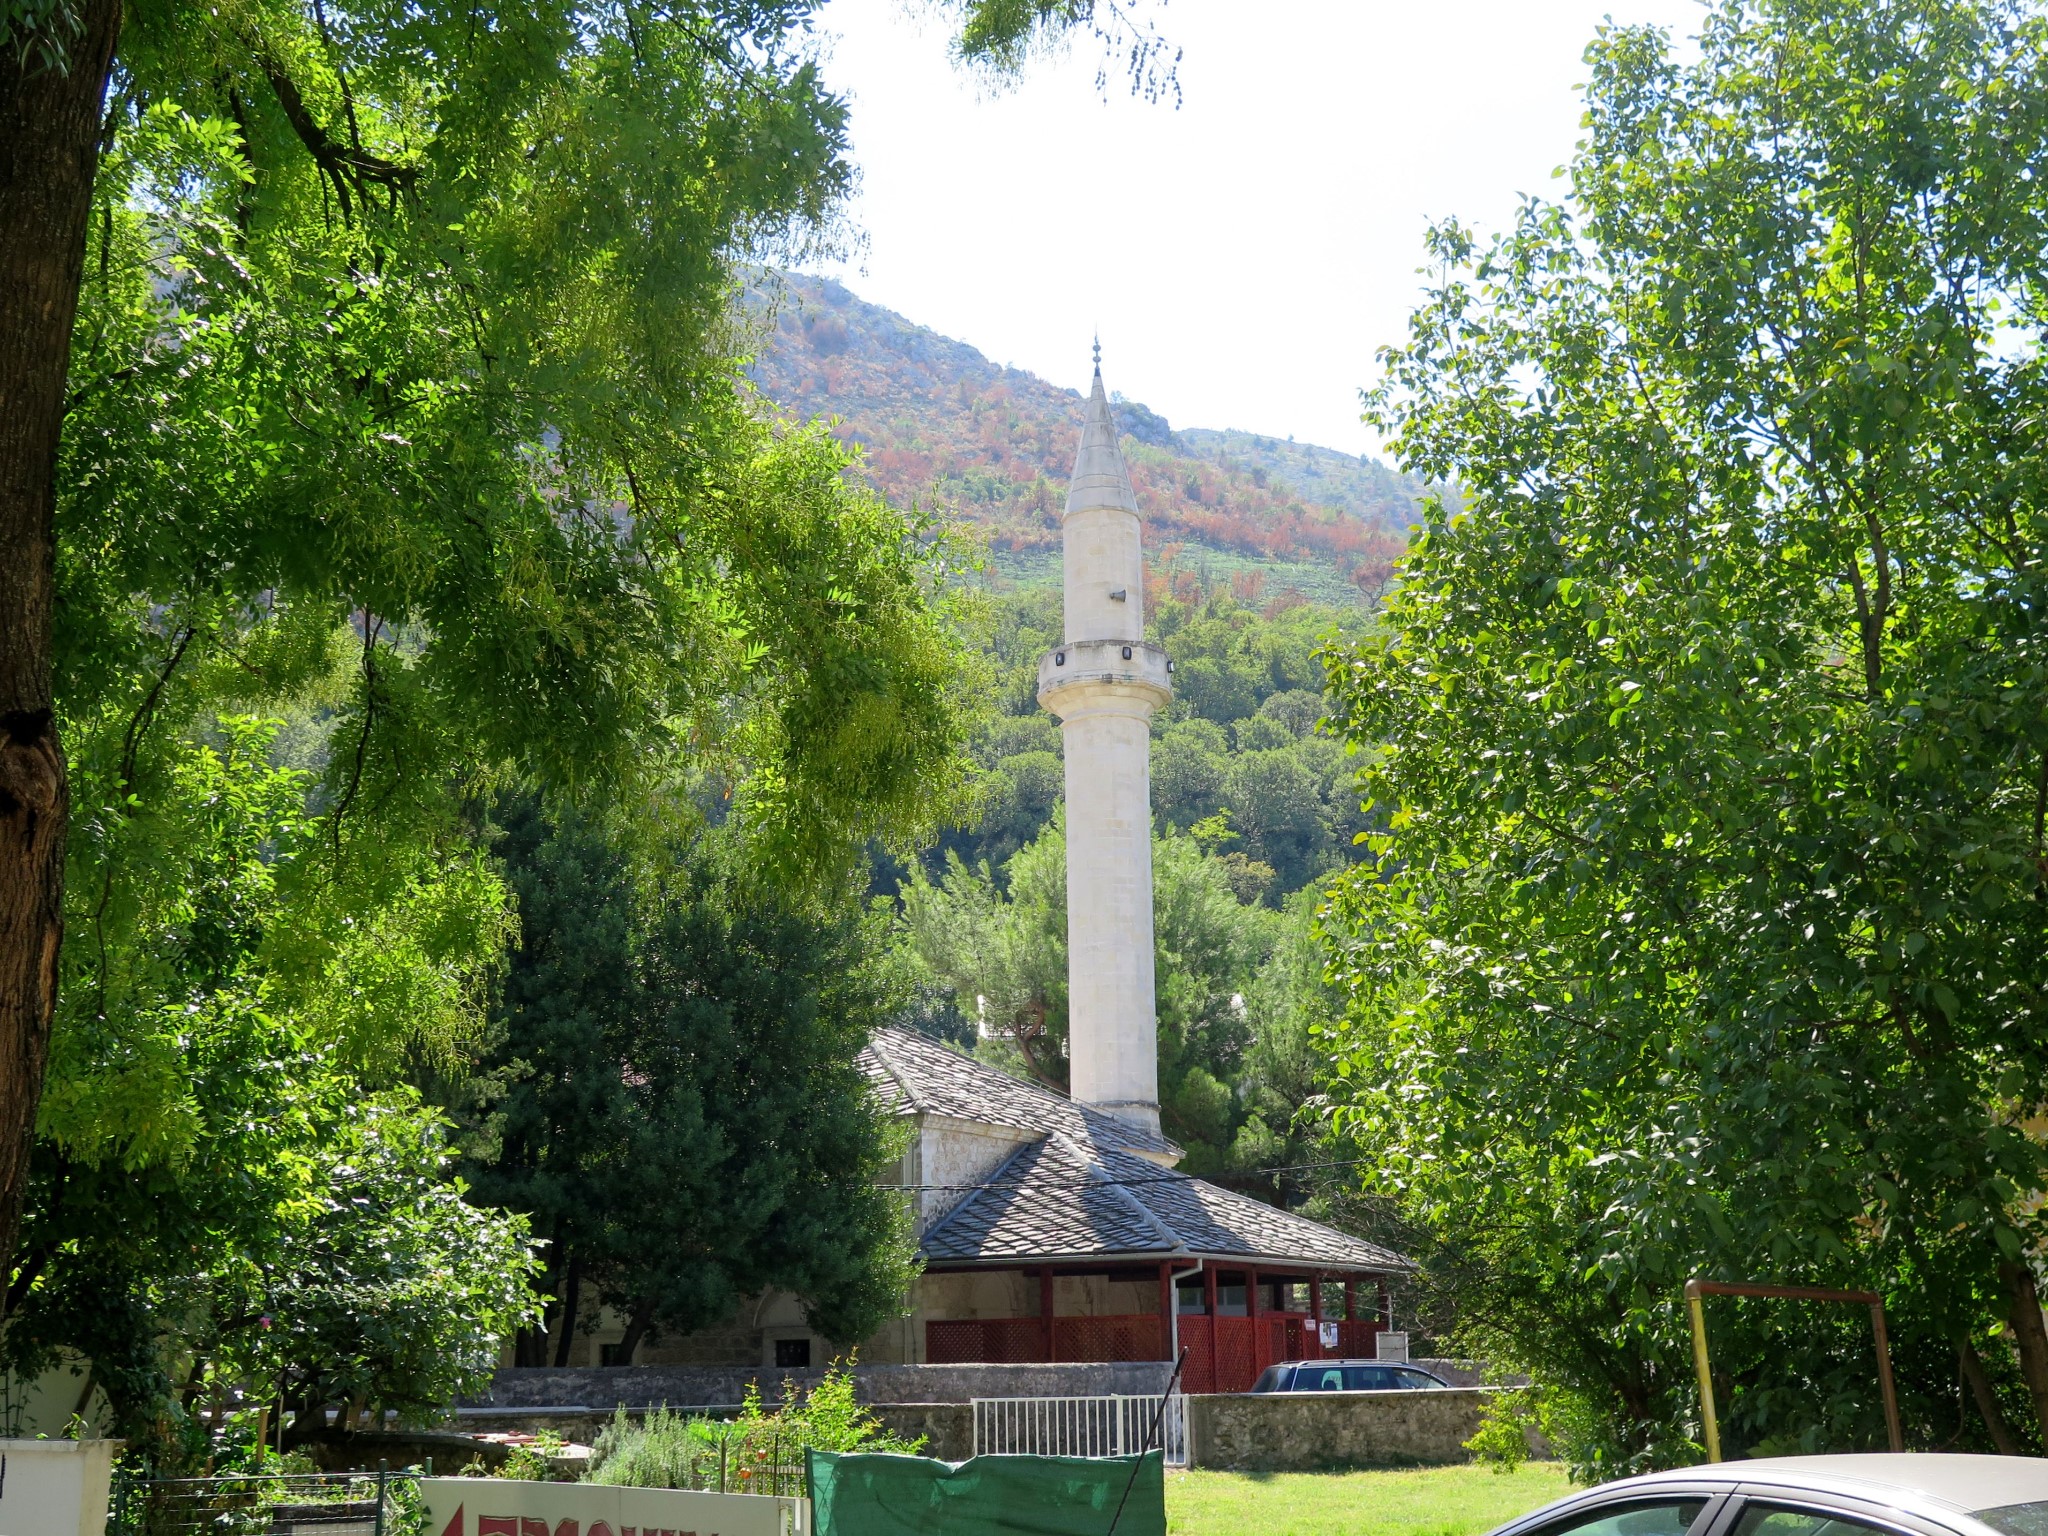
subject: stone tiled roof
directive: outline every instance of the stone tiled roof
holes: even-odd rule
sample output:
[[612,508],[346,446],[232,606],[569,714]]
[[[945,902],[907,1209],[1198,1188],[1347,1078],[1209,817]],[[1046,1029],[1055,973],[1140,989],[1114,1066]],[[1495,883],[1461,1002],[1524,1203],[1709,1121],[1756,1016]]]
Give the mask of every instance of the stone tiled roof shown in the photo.
[[860,1063],[894,1113],[937,1113],[958,1119],[1043,1133],[1059,1133],[1083,1148],[1130,1151],[1178,1158],[1181,1149],[1161,1134],[1076,1104],[1062,1095],[991,1068],[943,1044],[905,1030],[878,1030]]
[[1115,1150],[1086,1151],[1054,1133],[1021,1147],[925,1235],[920,1246],[928,1262],[1048,1261],[1109,1256],[1160,1259],[1187,1256],[1240,1257],[1327,1269],[1395,1271],[1412,1267],[1401,1255],[1264,1203]]
[[1333,1270],[1397,1271],[1412,1267],[1401,1255],[1312,1221],[1164,1167],[1139,1153],[1178,1157],[1179,1149],[1161,1135],[1074,1103],[1062,1095],[1011,1077],[928,1038],[904,1031],[882,1030],[862,1057],[862,1067],[893,1112],[928,1113],[1035,1133],[923,1234],[920,1249],[930,1263],[1037,1262],[1100,1258],[1238,1257]]

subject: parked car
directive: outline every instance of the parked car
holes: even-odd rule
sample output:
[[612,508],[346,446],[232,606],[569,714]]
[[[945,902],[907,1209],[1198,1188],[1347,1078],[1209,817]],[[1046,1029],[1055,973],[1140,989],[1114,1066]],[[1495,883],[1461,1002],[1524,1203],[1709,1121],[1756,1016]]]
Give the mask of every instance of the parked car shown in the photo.
[[[1404,1364],[1355,1360],[1319,1360],[1279,1363],[1268,1367],[1250,1390],[1255,1393],[1412,1390],[1445,1388],[1451,1385],[1427,1370]],[[2048,1536],[2047,1530],[2037,1536]]]
[[2048,1536],[2048,1459],[1929,1453],[1808,1456],[1717,1463],[1625,1479],[1570,1496],[1497,1529],[1491,1536]]

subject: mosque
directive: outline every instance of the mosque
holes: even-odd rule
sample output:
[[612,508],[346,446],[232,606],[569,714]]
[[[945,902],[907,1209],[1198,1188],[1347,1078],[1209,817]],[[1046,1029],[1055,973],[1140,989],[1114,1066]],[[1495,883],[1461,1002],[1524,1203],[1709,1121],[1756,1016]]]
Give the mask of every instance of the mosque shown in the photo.
[[[1245,1391],[1269,1362],[1325,1356],[1372,1356],[1389,1319],[1388,1279],[1410,1266],[1398,1254],[1174,1170],[1182,1151],[1162,1133],[1158,1102],[1149,771],[1150,719],[1173,698],[1172,660],[1145,637],[1141,521],[1100,370],[1099,353],[1063,519],[1064,642],[1039,661],[1038,702],[1061,721],[1067,810],[1070,1098],[1009,1076],[923,1035],[885,1029],[864,1053],[863,1066],[881,1099],[915,1130],[896,1177],[914,1203],[924,1268],[906,1314],[860,1348],[864,1365],[1161,1361],[1188,1355],[1183,1387],[1191,1392]],[[641,1350],[645,1363],[810,1368],[833,1352],[807,1329],[797,1297],[769,1293],[730,1327]]]

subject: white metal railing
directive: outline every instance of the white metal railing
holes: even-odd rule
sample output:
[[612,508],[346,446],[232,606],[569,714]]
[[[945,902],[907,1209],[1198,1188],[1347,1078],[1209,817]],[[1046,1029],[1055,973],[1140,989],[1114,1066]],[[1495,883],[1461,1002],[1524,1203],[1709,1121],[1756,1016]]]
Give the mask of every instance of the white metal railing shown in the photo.
[[1166,1399],[1164,1414],[1157,1396],[1110,1396],[973,1398],[974,1454],[1028,1454],[1085,1457],[1104,1457],[1134,1454],[1148,1445],[1163,1446],[1166,1465],[1187,1466],[1185,1394],[1175,1393]]

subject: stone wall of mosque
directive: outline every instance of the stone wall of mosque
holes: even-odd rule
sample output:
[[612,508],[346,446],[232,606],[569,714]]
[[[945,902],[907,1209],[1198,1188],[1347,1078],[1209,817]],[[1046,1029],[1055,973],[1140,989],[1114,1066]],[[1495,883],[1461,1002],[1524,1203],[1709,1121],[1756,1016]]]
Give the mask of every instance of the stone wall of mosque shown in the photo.
[[1038,1139],[1037,1133],[1015,1128],[928,1114],[921,1116],[908,1180],[918,1186],[918,1230],[921,1235],[974,1191],[974,1186],[986,1181],[1021,1144]]

